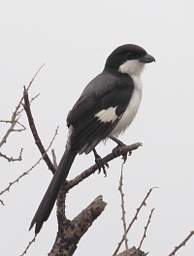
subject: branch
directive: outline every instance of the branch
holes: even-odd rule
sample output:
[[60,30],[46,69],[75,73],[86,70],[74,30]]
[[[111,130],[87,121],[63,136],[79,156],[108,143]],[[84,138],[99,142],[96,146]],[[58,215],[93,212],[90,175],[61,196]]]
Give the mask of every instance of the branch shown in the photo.
[[[15,129],[21,131],[27,130],[26,129],[26,128],[23,124],[18,121],[15,123],[17,124],[22,127],[19,129]],[[0,120],[0,123],[8,124],[12,124],[12,121],[8,120]]]
[[150,213],[150,214],[148,218],[148,220],[144,228],[144,230],[142,238],[138,247],[138,250],[140,250],[145,239],[147,235],[147,231],[149,226],[151,222],[151,220],[154,210],[154,208],[153,208]]
[[8,186],[1,191],[0,190],[0,195],[4,194],[5,192],[9,192],[10,189],[14,184],[19,182],[22,178],[30,173],[41,161],[44,157],[44,154],[46,154],[52,145],[58,133],[58,126],[57,129],[56,129],[53,137],[46,150],[45,151],[45,152],[38,160],[33,166],[26,171],[21,174],[21,175],[11,182],[10,182]]
[[21,148],[19,155],[17,158],[15,158],[11,156],[7,156],[7,155],[0,152],[0,157],[2,157],[8,161],[9,162],[21,161],[22,159],[23,148]]
[[119,183],[119,188],[118,188],[120,193],[121,199],[121,203],[122,217],[123,229],[125,236],[125,248],[126,250],[130,249],[128,247],[128,242],[126,234],[127,234],[126,218],[125,204],[124,197],[125,196],[123,190],[123,171],[124,163],[126,162],[123,162],[121,167],[121,171]]
[[[10,127],[9,127],[0,141],[0,149],[2,145],[5,144],[9,136],[13,131],[14,133],[14,129],[17,123],[19,123],[18,121],[20,117],[21,116],[19,116],[22,111],[21,106],[22,106],[23,98],[22,96],[18,103],[14,111],[11,116],[10,120],[8,121],[6,121],[6,123],[10,123]],[[29,83],[27,87],[27,91],[29,90],[33,82],[40,71],[43,67],[45,65],[42,65],[37,71]]]
[[183,246],[187,245],[186,244],[189,240],[194,234],[194,230],[192,231],[191,231],[189,235],[177,246],[175,246],[174,250],[167,256],[174,256],[178,250],[180,250]]
[[[93,174],[98,170],[98,166],[95,164],[89,168],[84,171],[80,174],[71,180],[67,182],[66,187],[66,192],[67,192],[72,188],[78,184],[82,181],[87,178],[92,174]],[[112,152],[108,154],[103,158],[102,159],[102,163],[105,164],[118,157],[125,153],[126,153],[126,151],[130,152],[135,150],[139,148],[142,144],[140,143],[136,143],[123,147],[123,152],[122,150],[119,152],[115,153]]]
[[27,254],[28,251],[32,244],[33,243],[34,243],[37,235],[35,234],[33,238],[28,244],[22,254],[19,255],[21,256],[25,256],[23,255]]
[[87,206],[87,208],[83,210],[80,214],[71,221],[60,222],[59,224],[60,228],[57,233],[57,235],[54,244],[50,253],[49,252],[49,256],[54,256],[58,255],[69,256],[73,254],[77,247],[77,245],[82,236],[86,233],[88,229],[96,219],[103,211],[105,209],[106,203],[103,201],[102,196],[98,196],[91,204]]
[[116,256],[123,242],[124,241],[127,234],[131,228],[133,224],[137,219],[139,213],[143,207],[144,206],[146,206],[146,201],[155,187],[154,187],[150,189],[143,200],[140,205],[137,209],[135,214],[133,218],[129,224],[126,231],[126,234],[124,234],[120,242],[119,242],[117,247],[113,254],[113,256]]
[[26,113],[28,120],[30,128],[34,138],[36,144],[43,157],[43,158],[49,169],[50,170],[51,170],[53,174],[56,170],[54,166],[47,153],[45,153],[45,149],[38,134],[34,121],[31,111],[30,104],[29,100],[28,93],[25,87],[24,88],[23,96],[24,98],[24,109]]

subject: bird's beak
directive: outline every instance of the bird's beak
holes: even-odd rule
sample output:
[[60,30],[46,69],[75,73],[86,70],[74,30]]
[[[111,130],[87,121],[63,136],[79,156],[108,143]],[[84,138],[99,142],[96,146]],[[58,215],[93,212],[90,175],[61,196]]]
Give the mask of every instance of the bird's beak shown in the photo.
[[138,60],[143,63],[148,63],[155,62],[155,58],[152,56],[148,54],[145,55]]

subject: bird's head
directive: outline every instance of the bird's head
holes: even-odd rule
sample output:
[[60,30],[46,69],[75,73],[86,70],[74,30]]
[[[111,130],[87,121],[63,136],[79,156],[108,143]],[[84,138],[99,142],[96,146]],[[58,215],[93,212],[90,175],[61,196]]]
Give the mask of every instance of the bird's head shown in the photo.
[[139,75],[140,75],[142,71],[145,64],[148,63],[155,61],[154,57],[148,54],[142,47],[132,44],[127,44],[121,46],[117,48],[111,53],[107,59],[105,66],[105,69],[111,69],[116,70],[124,74],[127,74],[132,76]]

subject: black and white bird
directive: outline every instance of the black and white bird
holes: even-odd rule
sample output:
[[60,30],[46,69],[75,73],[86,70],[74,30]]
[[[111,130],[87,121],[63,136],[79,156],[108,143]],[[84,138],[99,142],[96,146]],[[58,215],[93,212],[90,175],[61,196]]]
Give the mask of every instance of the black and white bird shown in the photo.
[[69,113],[67,119],[67,125],[69,129],[69,135],[64,153],[56,171],[45,194],[35,215],[31,223],[30,230],[35,224],[35,234],[39,232],[43,224],[48,218],[54,205],[58,193],[61,187],[64,183],[75,158],[77,154],[94,152],[96,157],[98,157],[95,147],[101,141],[110,138],[117,141],[116,137],[128,127],[134,118],[138,110],[142,96],[142,89],[141,74],[146,63],[150,63],[155,61],[154,57],[148,54],[142,47],[131,44],[126,44],[115,49],[108,57],[105,64],[104,70],[98,75],[86,86],[81,95]]

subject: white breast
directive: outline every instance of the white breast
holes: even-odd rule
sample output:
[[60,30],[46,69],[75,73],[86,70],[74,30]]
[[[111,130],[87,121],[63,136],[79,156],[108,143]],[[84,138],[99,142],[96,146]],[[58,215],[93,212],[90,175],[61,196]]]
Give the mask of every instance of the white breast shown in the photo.
[[130,101],[128,106],[125,111],[123,115],[116,126],[115,127],[112,132],[111,135],[116,136],[118,136],[120,133],[125,131],[125,130],[130,124],[133,120],[137,112],[141,101],[142,95],[142,85],[141,80],[139,76],[132,76],[134,83],[134,90]]

